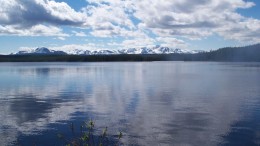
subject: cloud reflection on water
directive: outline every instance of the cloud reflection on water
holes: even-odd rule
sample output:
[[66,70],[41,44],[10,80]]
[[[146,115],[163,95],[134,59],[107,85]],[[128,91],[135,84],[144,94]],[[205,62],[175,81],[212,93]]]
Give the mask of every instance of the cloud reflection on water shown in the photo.
[[[259,95],[259,82],[257,82],[259,70],[254,70],[248,71],[243,68],[238,68],[239,72],[228,65],[215,63],[152,62],[154,63],[81,63],[69,64],[65,63],[55,64],[40,64],[29,63],[24,66],[20,66],[16,64],[9,66],[1,65],[1,77],[6,81],[0,83],[0,98],[1,102],[0,111],[1,122],[0,143],[7,144],[16,139],[21,133],[30,135],[51,128],[50,123],[69,120],[78,116],[74,113],[81,112],[91,115],[95,118],[97,125],[104,126],[108,126],[112,129],[116,130],[120,129],[127,133],[123,139],[124,143],[129,144],[147,145],[156,144],[205,145],[217,145],[223,141],[222,136],[228,134],[231,129],[231,125],[242,120],[244,115],[241,115],[241,106],[247,101],[246,97],[255,96]],[[251,76],[251,78],[247,78],[245,83],[244,76]],[[18,82],[11,82],[14,78]],[[247,86],[251,88],[244,88]]]

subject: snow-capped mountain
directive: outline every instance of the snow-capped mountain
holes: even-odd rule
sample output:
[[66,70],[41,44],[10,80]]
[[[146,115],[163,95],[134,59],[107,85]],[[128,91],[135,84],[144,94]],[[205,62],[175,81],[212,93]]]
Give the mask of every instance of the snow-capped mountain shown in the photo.
[[63,55],[67,54],[72,55],[104,55],[123,54],[175,54],[173,53],[182,54],[192,54],[204,52],[205,51],[197,50],[191,50],[179,49],[175,49],[167,47],[156,46],[151,48],[146,47],[138,48],[133,48],[117,50],[88,50],[76,49],[67,51],[63,51],[51,50],[45,47],[28,50],[18,51],[20,52],[15,53],[16,55],[35,54],[58,54]]
[[20,51],[14,54],[19,55],[34,54],[47,54],[45,55],[51,54],[55,55],[55,54],[59,55],[57,54],[61,55],[65,55],[68,54],[62,51],[49,50],[48,48],[42,47],[40,48],[32,49]]

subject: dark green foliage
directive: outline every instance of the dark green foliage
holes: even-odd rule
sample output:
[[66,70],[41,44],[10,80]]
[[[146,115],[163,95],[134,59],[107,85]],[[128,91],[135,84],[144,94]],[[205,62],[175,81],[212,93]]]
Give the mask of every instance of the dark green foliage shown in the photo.
[[103,62],[108,61],[106,62],[125,61],[166,61],[169,56],[173,56],[171,55],[133,55],[124,54],[120,55],[85,55],[87,56],[79,55],[4,55],[0,56],[0,62]]
[[213,51],[195,54],[138,54],[140,55],[135,54],[131,54],[109,55],[0,55],[0,62],[104,62],[127,61],[215,61],[246,62],[260,62],[260,43],[255,45],[248,46],[242,47],[231,47],[223,48]]
[[[58,141],[59,140],[65,142],[66,146],[94,146],[111,145],[115,146],[124,145],[119,141],[122,139],[123,135],[124,134],[120,131],[118,135],[110,135],[108,132],[108,128],[106,127],[104,128],[102,133],[100,135],[96,132],[97,128],[95,128],[95,123],[92,119],[89,121],[84,121],[80,126],[80,131],[77,131],[76,128],[73,123],[70,123],[69,125],[71,132],[75,135],[72,137],[65,137],[67,136],[60,133],[57,134]],[[74,129],[75,127],[75,131]]]

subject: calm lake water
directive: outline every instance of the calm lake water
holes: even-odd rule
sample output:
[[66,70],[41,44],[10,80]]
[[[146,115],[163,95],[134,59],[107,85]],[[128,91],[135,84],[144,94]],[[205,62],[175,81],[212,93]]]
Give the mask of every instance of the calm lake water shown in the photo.
[[116,135],[118,131],[122,131],[124,136],[121,141],[124,145],[167,145],[200,146],[204,145],[211,146],[221,145],[246,146],[260,145],[260,63],[239,63],[187,62],[134,62],[132,63],[0,63],[0,145],[20,145],[25,146],[34,145],[38,146],[55,145],[64,145],[64,141],[57,138],[57,133],[62,133],[69,138],[75,136],[68,126],[72,121],[76,127],[85,120],[94,119],[97,133],[101,133],[102,129],[107,126],[109,135]]

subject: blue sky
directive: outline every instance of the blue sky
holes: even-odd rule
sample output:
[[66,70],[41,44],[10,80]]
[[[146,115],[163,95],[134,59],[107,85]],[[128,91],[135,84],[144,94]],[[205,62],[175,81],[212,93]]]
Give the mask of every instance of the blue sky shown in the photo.
[[32,49],[38,47],[47,47],[56,50],[60,50],[67,51],[75,49],[115,49],[161,45],[176,48],[195,50],[208,50],[228,46],[238,46],[252,44],[260,42],[260,2],[256,0],[175,0],[168,1],[156,0],[54,0],[0,0],[0,53],[6,54],[20,50],[27,49]]

